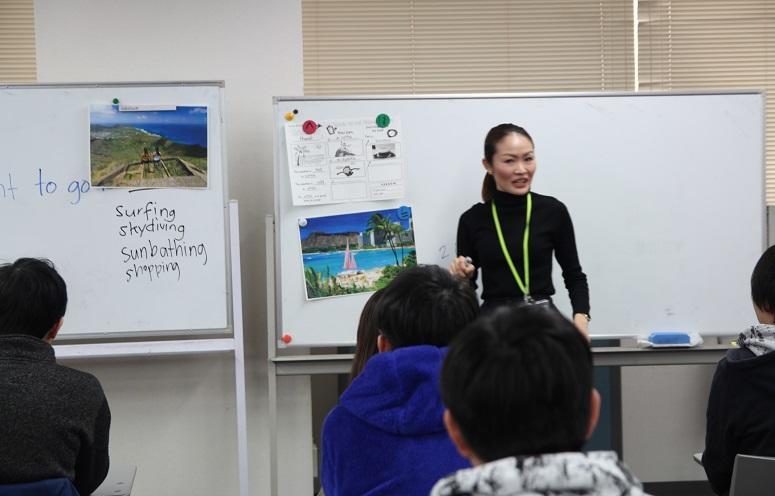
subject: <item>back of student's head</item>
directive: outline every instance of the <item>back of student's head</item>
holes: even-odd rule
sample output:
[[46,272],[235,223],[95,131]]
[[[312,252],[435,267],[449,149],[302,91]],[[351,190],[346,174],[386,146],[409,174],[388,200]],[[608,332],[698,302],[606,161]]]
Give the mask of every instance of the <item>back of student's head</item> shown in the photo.
[[588,434],[592,388],[592,359],[588,342],[571,322],[548,306],[526,306],[499,309],[469,325],[451,345],[442,369],[441,384],[443,400],[469,447],[481,461],[486,462],[507,457],[580,450]]
[[775,314],[775,246],[771,246],[762,254],[753,271],[751,278],[751,295],[754,304],[762,310]]
[[57,272],[51,262],[47,260],[30,258],[20,258],[14,262],[0,265],[0,334],[24,334],[43,338],[64,315],[67,303],[66,283]]
[[419,265],[400,272],[384,289],[376,310],[376,321],[379,331],[387,340],[393,349],[416,345],[425,345],[446,346],[464,327],[479,315],[479,306],[475,293],[469,283],[453,276],[447,270],[434,265]]

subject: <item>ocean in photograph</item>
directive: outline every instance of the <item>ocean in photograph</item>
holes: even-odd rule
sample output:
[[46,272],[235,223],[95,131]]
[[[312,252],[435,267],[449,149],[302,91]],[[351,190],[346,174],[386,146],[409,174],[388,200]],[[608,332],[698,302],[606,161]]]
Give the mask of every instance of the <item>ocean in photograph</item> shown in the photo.
[[[304,268],[313,268],[318,274],[325,274],[328,268],[331,276],[335,276],[340,273],[348,271],[345,268],[345,251],[335,251],[337,252],[315,253],[309,253],[303,255]],[[367,270],[396,264],[395,257],[391,249],[353,250],[351,248],[350,253],[357,267],[355,270]],[[402,249],[396,248],[396,254],[400,264],[402,261]],[[413,247],[404,247],[403,251],[405,256],[415,249]]]
[[207,148],[207,125],[191,125],[156,123],[152,124],[145,124],[136,126],[149,133],[159,135],[178,143],[190,145],[198,145]]

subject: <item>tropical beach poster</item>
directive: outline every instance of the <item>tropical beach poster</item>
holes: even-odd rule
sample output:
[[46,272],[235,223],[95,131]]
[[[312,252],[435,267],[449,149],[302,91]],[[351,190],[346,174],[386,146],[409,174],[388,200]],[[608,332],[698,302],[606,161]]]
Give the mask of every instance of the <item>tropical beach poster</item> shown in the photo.
[[417,264],[411,207],[400,207],[393,209],[379,210],[304,219],[299,228],[301,241],[303,265],[307,300],[375,291],[384,287],[403,269]]
[[208,149],[207,106],[179,106],[163,110],[122,111],[118,105],[93,105],[90,109],[90,176],[92,185],[102,187],[146,188],[206,188],[208,184]]

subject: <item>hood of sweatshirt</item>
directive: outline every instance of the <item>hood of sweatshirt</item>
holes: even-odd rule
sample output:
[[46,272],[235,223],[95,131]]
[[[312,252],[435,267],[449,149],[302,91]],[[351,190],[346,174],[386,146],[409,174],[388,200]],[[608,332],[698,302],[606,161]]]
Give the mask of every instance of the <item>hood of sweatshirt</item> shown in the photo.
[[740,347],[749,350],[754,356],[760,356],[769,353],[775,349],[775,325],[761,324],[757,324],[751,326],[740,333],[737,341]]
[[440,369],[447,349],[424,345],[403,348],[378,354],[370,358],[361,374],[352,382],[340,399],[340,405],[360,419],[378,429],[395,434],[406,435],[418,435],[444,432],[443,417],[444,407],[440,397],[439,382]]
[[460,470],[455,474],[438,482],[431,491],[431,496],[580,496],[584,495],[609,496],[637,496],[644,495],[640,483],[617,457],[615,452],[570,452],[540,455],[531,457],[507,458],[488,463],[469,469]]

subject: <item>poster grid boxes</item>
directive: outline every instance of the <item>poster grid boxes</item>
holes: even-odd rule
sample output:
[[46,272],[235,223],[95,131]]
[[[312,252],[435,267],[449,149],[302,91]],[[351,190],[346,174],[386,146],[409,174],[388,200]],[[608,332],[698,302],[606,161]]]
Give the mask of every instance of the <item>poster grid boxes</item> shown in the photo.
[[395,119],[386,127],[379,127],[372,119],[354,119],[350,120],[334,120],[317,123],[310,121],[286,124],[285,129],[288,173],[290,177],[293,205],[310,205],[372,200],[396,199],[404,196],[405,178],[405,164],[402,147],[402,134],[399,120]]

